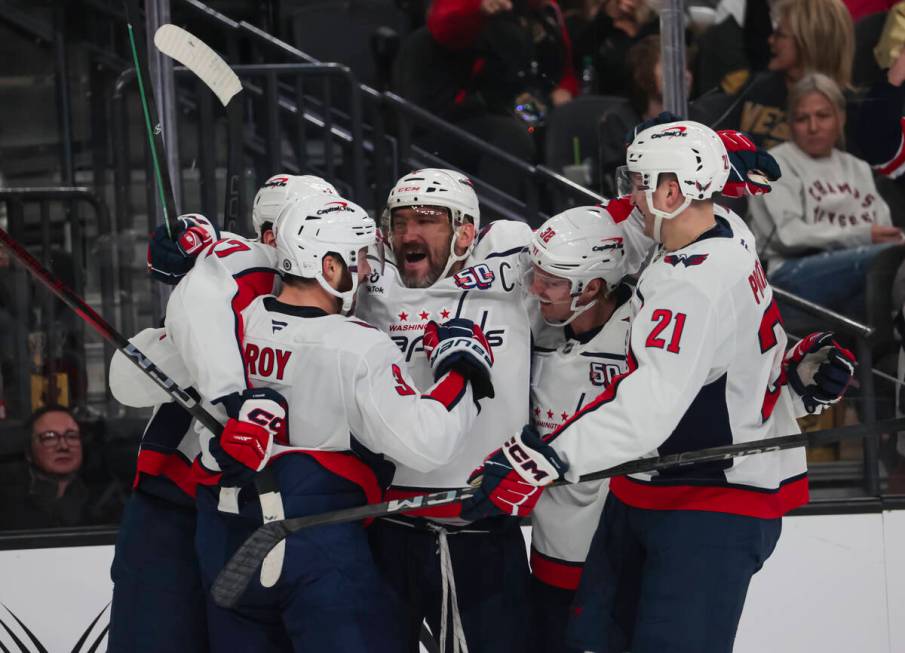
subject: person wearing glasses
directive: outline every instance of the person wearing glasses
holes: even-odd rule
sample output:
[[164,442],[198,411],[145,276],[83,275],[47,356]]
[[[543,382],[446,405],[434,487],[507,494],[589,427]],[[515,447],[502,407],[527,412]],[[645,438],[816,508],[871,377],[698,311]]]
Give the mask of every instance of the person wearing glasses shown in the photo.
[[0,502],[0,529],[27,529],[76,526],[91,524],[116,523],[120,507],[106,498],[97,496],[79,475],[83,465],[83,439],[80,427],[68,408],[50,404],[35,411],[25,424],[24,456],[26,463],[23,474],[5,486]]

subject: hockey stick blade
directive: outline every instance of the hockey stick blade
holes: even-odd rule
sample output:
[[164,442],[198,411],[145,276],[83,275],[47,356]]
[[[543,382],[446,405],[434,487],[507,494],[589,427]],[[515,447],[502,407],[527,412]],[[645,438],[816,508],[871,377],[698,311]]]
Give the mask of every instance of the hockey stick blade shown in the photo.
[[470,498],[477,489],[470,487],[449,490],[376,504],[371,504],[325,513],[291,518],[267,523],[256,530],[239,548],[219,573],[211,589],[212,598],[217,605],[224,608],[233,607],[250,582],[256,570],[274,546],[294,532],[316,526],[357,521],[457,502]]
[[156,30],[154,37],[154,43],[161,52],[177,61],[190,70],[206,84],[218,98],[225,108],[233,97],[242,90],[242,85],[238,77],[226,62],[209,46],[189,32],[173,24],[163,24]]

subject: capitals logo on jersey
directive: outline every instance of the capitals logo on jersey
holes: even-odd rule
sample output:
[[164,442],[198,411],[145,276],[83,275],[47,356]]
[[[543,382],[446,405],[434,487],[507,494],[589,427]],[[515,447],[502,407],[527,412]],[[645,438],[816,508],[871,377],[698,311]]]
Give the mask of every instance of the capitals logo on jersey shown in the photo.
[[680,264],[686,267],[690,267],[700,265],[708,258],[708,254],[695,254],[691,255],[681,254],[673,254],[665,256],[663,261],[673,266],[677,266]]
[[[388,329],[390,337],[403,353],[407,364],[410,362],[415,354],[423,351],[422,341],[424,328],[428,320],[433,318],[439,321],[444,321],[452,317],[451,312],[446,307],[434,314],[424,310],[411,312],[403,310],[396,315],[397,321],[390,324]],[[495,349],[501,348],[505,341],[506,328],[495,329],[488,326],[489,316],[489,311],[483,310],[481,314],[481,318],[477,321],[491,347]],[[414,332],[410,337],[399,332]]]
[[464,290],[478,289],[483,290],[489,289],[495,280],[495,275],[488,265],[482,263],[468,268],[466,268],[454,275],[454,280],[457,286]]

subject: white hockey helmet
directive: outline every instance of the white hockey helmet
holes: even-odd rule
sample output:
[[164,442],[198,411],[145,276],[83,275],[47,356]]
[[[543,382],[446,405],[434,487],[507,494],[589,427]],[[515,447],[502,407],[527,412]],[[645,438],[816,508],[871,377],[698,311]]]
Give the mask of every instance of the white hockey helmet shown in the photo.
[[476,236],[480,229],[480,212],[478,199],[471,181],[463,174],[457,171],[448,169],[427,168],[413,171],[399,179],[389,193],[382,228],[391,249],[395,249],[392,227],[392,214],[394,209],[416,206],[440,207],[448,210],[453,232],[449,245],[450,253],[446,266],[438,279],[445,278],[454,264],[467,258],[476,244],[477,237],[462,255],[455,254],[455,241],[461,227],[468,222],[474,225]]
[[535,231],[528,249],[528,261],[525,267],[524,287],[529,290],[539,274],[568,286],[568,299],[572,313],[564,322],[547,322],[554,326],[564,326],[597,303],[596,299],[582,306],[577,305],[578,298],[592,279],[603,279],[608,289],[615,288],[625,275],[625,254],[623,230],[605,209],[595,206],[583,206],[569,209],[550,218]]
[[[325,291],[342,300],[342,314],[347,315],[351,310],[358,285],[358,252],[363,248],[377,244],[377,229],[375,221],[361,207],[338,196],[319,194],[293,199],[283,209],[274,224],[274,228],[279,270],[282,274],[317,280]],[[327,254],[337,255],[345,263],[351,275],[352,287],[347,291],[340,291],[332,287],[323,277],[322,260]]]
[[322,178],[312,175],[300,175],[276,174],[269,178],[257,192],[254,199],[252,211],[252,222],[256,235],[260,239],[264,224],[269,223],[273,225],[284,206],[291,199],[319,194],[338,195],[336,188]]
[[[627,165],[621,168],[617,175],[620,184],[619,195],[631,193],[631,173],[637,173],[645,190],[648,207],[655,218],[653,238],[659,242],[662,219],[671,219],[686,209],[693,200],[706,200],[722,190],[728,178],[730,170],[729,158],[723,143],[716,133],[705,125],[692,121],[678,121],[653,126],[637,134],[627,150],[626,157]],[[652,196],[662,173],[672,173],[676,175],[685,201],[672,213],[654,207]]]

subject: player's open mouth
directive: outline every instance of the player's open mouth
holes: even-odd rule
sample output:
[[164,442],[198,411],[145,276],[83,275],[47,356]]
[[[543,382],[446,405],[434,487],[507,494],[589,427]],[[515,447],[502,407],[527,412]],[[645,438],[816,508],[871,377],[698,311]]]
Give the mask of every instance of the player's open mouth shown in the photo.
[[403,257],[406,267],[419,267],[422,262],[426,261],[427,257],[427,253],[425,251],[418,249],[405,250]]

